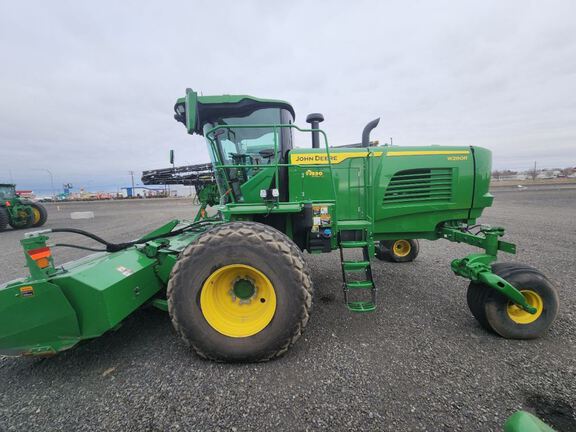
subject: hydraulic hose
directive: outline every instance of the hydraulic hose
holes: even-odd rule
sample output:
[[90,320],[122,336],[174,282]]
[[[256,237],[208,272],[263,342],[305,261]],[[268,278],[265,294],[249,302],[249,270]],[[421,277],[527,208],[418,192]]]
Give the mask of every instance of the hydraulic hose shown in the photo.
[[79,249],[88,251],[99,252],[106,252],[106,249],[99,249],[82,246],[78,245],[63,243],[58,243],[51,246],[56,247],[65,247]]
[[56,244],[55,246],[69,247],[97,251],[116,252],[132,246],[161,238],[171,237],[188,231],[192,231],[204,225],[211,223],[211,222],[205,221],[195,222],[184,227],[165,234],[161,234],[156,236],[144,238],[128,242],[120,243],[111,243],[94,234],[84,230],[72,228],[55,228],[43,231],[41,232],[66,233],[71,233],[81,235],[91,239],[106,246],[106,250],[87,248],[82,246],[67,244]]

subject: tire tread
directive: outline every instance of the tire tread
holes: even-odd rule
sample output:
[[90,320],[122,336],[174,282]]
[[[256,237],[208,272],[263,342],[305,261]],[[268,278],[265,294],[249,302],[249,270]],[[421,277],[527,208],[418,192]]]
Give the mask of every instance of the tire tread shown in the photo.
[[231,222],[219,225],[202,234],[182,252],[172,271],[167,287],[167,296],[169,312],[174,328],[187,345],[198,355],[203,358],[215,361],[224,361],[217,353],[200,347],[187,337],[174,311],[174,303],[173,299],[174,291],[180,282],[182,270],[186,264],[187,258],[200,251],[209,244],[214,242],[221,243],[232,238],[245,239],[255,243],[264,243],[289,260],[300,281],[299,288],[305,300],[301,306],[300,315],[283,344],[278,349],[256,359],[262,362],[271,360],[281,356],[300,338],[308,322],[312,307],[313,287],[308,266],[300,250],[289,237],[277,230],[264,224],[253,222]]
[[0,206],[0,232],[5,231],[9,223],[9,216],[7,210],[3,207]]
[[[508,302],[508,300],[504,295],[493,289],[480,283],[474,282],[470,282],[467,293],[467,300],[470,310],[481,326],[486,329],[507,338],[508,336],[499,331],[498,332],[490,322],[486,307],[489,302]],[[498,263],[492,265],[492,271],[503,279],[508,280],[518,273],[531,274],[543,279],[548,284],[553,288],[553,286],[549,279],[537,269],[528,265],[510,262]],[[539,337],[537,335],[525,338],[530,338]]]

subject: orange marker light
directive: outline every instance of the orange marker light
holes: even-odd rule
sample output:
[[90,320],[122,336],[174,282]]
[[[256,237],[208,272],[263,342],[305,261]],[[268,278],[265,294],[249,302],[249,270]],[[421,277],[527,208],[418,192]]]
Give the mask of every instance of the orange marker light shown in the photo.
[[37,266],[41,268],[47,268],[50,264],[51,251],[49,247],[43,247],[37,249],[29,250],[28,253],[32,259],[36,262]]
[[50,262],[48,258],[41,258],[37,260],[36,259],[36,263],[39,268],[45,268],[49,266],[50,264]]

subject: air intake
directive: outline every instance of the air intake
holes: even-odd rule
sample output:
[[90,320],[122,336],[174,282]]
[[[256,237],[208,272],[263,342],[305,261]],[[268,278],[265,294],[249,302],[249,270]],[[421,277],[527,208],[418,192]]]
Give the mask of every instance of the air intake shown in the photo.
[[394,174],[384,195],[384,204],[418,203],[427,202],[450,201],[452,194],[452,168],[440,168],[438,169],[418,169],[401,171]]

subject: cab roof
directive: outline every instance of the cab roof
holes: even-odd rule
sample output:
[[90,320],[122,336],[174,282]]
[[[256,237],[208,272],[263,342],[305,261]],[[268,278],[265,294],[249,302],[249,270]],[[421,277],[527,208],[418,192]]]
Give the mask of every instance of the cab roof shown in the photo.
[[295,119],[295,113],[293,107],[287,102],[280,100],[259,98],[247,95],[198,96],[198,94],[191,89],[187,89],[186,96],[178,99],[174,107],[176,120],[186,125],[189,133],[197,133],[202,135],[202,129],[203,125],[215,119],[222,118],[242,116],[246,116],[259,109],[268,108],[279,108],[288,110]]

